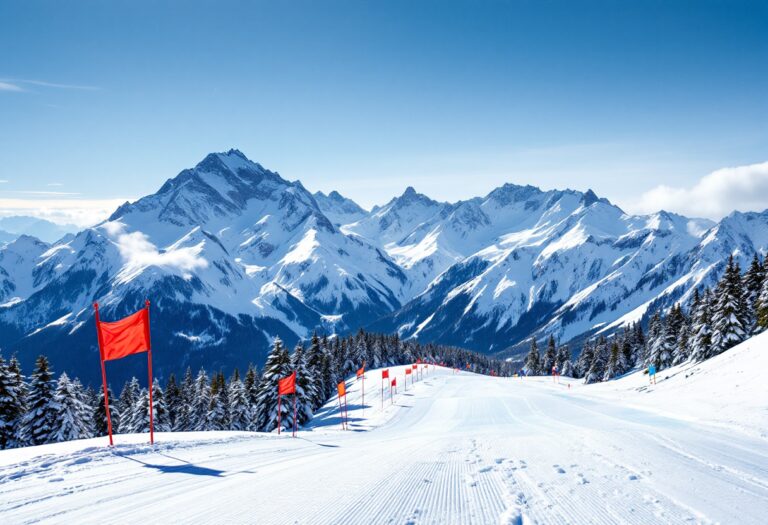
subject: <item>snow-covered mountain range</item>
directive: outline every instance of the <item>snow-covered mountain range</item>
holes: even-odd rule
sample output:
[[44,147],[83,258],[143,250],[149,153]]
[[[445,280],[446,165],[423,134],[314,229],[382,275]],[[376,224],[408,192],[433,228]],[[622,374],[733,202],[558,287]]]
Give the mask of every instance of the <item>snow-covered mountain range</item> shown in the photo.
[[[647,216],[632,216],[590,191],[543,191],[535,187],[507,184],[482,197],[454,203],[437,202],[409,188],[400,196],[369,212],[336,192],[311,194],[299,181],[292,182],[233,151],[213,154],[164,183],[157,193],[119,207],[107,221],[51,244],[24,235],[0,249],[0,331],[4,351],[16,351],[27,366],[39,352],[49,354],[59,366],[86,379],[97,379],[99,373],[92,303],[98,299],[105,321],[138,309],[146,297],[151,298],[154,357],[160,375],[185,366],[215,368],[262,362],[272,337],[280,336],[290,345],[316,331],[343,333],[365,327],[496,354],[529,337],[553,334],[563,342],[641,318],[650,308],[686,299],[695,285],[714,283],[728,254],[734,253],[743,260],[768,249],[768,213],[733,213],[718,223],[661,212]],[[136,355],[120,368],[125,376],[136,374],[145,362]]]

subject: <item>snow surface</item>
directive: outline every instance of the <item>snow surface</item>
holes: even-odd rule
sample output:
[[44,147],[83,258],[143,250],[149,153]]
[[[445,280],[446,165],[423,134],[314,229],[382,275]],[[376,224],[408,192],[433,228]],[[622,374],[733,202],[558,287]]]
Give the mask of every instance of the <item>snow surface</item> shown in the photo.
[[401,385],[391,403],[386,391],[382,409],[380,370],[366,373],[365,404],[361,400],[362,381],[348,380],[349,431],[341,431],[337,400],[331,400],[297,436],[238,432],[157,434],[157,445],[149,447],[146,435],[117,435],[114,450],[101,438],[0,452],[0,523],[104,523],[493,523],[512,524],[535,523],[764,523],[768,505],[768,400],[761,376],[768,364],[768,335],[757,337],[717,358],[691,368],[678,367],[660,375],[658,385],[643,388],[648,379],[639,372],[608,384],[586,386],[566,378],[556,385],[551,378],[493,378],[440,368],[404,389],[404,366],[390,369]]

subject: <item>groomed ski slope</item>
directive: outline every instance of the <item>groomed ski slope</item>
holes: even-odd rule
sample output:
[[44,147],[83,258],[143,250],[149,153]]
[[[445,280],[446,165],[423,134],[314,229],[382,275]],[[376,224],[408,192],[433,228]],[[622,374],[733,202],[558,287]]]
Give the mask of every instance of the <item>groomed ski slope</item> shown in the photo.
[[[517,523],[764,523],[768,510],[768,444],[765,414],[768,404],[764,375],[768,361],[768,334],[697,367],[694,374],[659,374],[659,384],[649,389],[642,373],[600,386],[554,384],[550,378],[492,378],[440,368],[406,391],[402,389],[403,367],[395,368],[401,388],[393,403],[381,409],[378,371],[367,372],[365,410],[360,404],[360,382],[349,380],[350,431],[341,432],[335,399],[297,437],[232,432],[158,434],[155,449],[146,446],[147,435],[116,436],[117,447],[109,451],[104,438],[0,452],[0,522],[9,524],[37,522],[80,523],[332,523],[336,524]],[[733,408],[730,417],[706,419],[706,409],[690,408],[707,400],[711,391],[712,411]],[[739,387],[725,385],[737,377]],[[756,419],[743,425],[738,418]]]

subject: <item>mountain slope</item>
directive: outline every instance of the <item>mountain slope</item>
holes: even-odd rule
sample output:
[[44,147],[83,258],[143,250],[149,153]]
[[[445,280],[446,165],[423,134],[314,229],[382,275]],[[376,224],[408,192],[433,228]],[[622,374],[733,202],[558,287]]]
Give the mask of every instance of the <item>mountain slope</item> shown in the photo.
[[[0,324],[12,349],[19,350],[23,362],[30,363],[37,348],[77,344],[75,352],[96,360],[91,302],[100,301],[103,319],[116,318],[141,306],[146,296],[153,301],[153,334],[158,356],[159,373],[179,369],[179,364],[218,366],[246,365],[249,360],[261,363],[273,337],[280,336],[290,345],[317,329],[328,331],[351,331],[368,319],[379,317],[399,307],[406,276],[382,251],[360,239],[341,234],[321,211],[312,195],[298,183],[289,182],[232,150],[223,154],[210,154],[198,165],[167,181],[157,193],[120,207],[107,221],[51,247],[34,261],[40,280],[20,301],[0,311]],[[71,355],[61,364],[74,362]]]

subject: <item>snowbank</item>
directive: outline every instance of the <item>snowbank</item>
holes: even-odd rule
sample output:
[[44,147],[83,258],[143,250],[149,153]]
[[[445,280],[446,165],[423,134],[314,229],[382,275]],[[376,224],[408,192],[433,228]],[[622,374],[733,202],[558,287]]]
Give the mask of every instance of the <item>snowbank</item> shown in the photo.
[[720,355],[701,363],[686,363],[658,372],[656,385],[649,385],[648,376],[641,371],[630,374],[617,380],[591,385],[572,385],[580,395],[621,401],[626,404],[672,417],[734,429],[768,439],[768,332],[753,337]]

